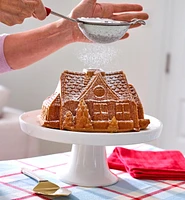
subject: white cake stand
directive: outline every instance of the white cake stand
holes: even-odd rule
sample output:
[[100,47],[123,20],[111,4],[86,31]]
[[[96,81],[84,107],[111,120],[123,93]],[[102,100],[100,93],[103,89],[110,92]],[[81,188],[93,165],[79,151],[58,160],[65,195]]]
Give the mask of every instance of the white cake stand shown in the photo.
[[40,110],[37,110],[28,112],[22,114],[19,119],[22,130],[29,135],[34,137],[50,141],[73,144],[72,147],[72,153],[70,162],[67,164],[69,165],[67,171],[62,173],[61,180],[69,184],[73,184],[83,186],[92,187],[112,185],[118,181],[118,177],[110,171],[107,162],[105,146],[126,145],[130,144],[134,144],[146,142],[153,140],[159,137],[162,129],[162,123],[157,119],[151,116],[145,115],[145,118],[150,119],[150,124],[147,129],[139,132],[112,133],[100,133],[80,132],[64,131],[60,130],[41,127],[38,121],[38,115],[40,114]]

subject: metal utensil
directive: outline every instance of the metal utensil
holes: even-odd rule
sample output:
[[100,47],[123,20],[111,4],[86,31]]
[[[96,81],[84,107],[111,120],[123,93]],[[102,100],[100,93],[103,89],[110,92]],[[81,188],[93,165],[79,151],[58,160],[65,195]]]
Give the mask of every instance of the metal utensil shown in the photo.
[[78,23],[78,26],[82,33],[91,41],[97,43],[111,43],[116,41],[122,38],[125,34],[131,25],[137,24],[145,25],[145,21],[140,19],[134,19],[130,22],[122,21],[118,21],[109,19],[99,18],[87,18],[83,17],[75,19],[74,18],[70,18],[61,14],[57,13],[46,7],[47,15],[52,14],[59,17]]
[[69,189],[61,188],[57,185],[45,179],[43,179],[34,173],[30,170],[25,168],[22,168],[21,172],[24,174],[37,181],[38,183],[33,189],[34,192],[38,194],[44,195],[55,196],[67,196],[71,194],[71,191],[67,190]]

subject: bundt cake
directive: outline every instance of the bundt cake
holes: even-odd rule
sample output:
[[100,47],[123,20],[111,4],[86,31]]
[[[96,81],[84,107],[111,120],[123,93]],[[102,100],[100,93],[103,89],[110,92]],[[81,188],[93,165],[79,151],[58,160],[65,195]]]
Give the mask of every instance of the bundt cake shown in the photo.
[[41,112],[39,119],[41,125],[45,127],[73,131],[98,132],[115,132],[138,131],[146,129],[150,122],[149,119],[144,119],[144,112],[143,107],[136,91],[132,84],[128,84],[126,76],[123,71],[121,71],[106,73],[104,71],[96,69],[89,69],[84,72],[75,72],[65,71],[61,74],[59,82],[55,92],[43,101]]

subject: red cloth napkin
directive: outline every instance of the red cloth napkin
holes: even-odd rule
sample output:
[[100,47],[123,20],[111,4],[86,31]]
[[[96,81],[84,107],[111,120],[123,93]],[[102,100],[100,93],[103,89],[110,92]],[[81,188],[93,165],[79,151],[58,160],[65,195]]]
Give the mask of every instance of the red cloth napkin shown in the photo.
[[107,160],[108,162],[109,168],[128,172],[132,177],[140,179],[144,179],[173,180],[185,180],[185,159],[183,155],[180,151],[171,150],[161,151],[141,151],[128,149],[120,147],[116,147],[112,153],[108,158]]

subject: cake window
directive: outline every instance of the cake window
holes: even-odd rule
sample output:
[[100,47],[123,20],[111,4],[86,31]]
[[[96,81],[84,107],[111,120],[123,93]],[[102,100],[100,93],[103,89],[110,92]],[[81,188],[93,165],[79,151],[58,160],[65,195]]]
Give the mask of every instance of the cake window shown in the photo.
[[116,119],[119,120],[129,120],[130,118],[130,110],[129,103],[116,103]]
[[94,112],[94,118],[95,122],[97,120],[108,120],[108,107],[106,103],[95,103],[93,104]]

